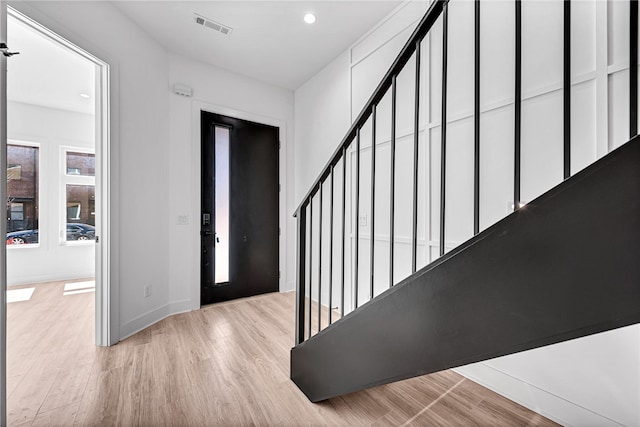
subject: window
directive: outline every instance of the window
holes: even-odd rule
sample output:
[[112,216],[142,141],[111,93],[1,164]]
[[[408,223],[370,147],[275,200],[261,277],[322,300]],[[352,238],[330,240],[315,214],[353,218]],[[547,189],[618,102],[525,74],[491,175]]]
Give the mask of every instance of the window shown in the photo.
[[[67,201],[67,221],[78,220],[82,219],[80,218],[81,204],[78,202],[71,202]],[[67,200],[69,200],[69,186],[67,186]]]
[[7,231],[7,244],[39,244],[38,230],[39,168],[39,148],[35,146],[10,143],[7,146],[7,192],[6,209]]
[[82,222],[94,226],[95,224],[95,186],[91,185],[66,185],[67,222],[67,223],[78,222]]
[[95,176],[95,154],[91,153],[87,153],[68,151],[66,153],[66,175]]
[[62,229],[66,231],[63,238],[64,242],[71,242],[91,240],[95,240],[95,154],[87,152],[77,148],[64,148],[62,154],[64,165],[64,175],[62,180],[64,199],[63,209],[66,209]]
[[10,220],[15,221],[23,221],[24,219],[24,203],[10,203]]
[[17,181],[22,179],[22,165],[8,164],[7,169],[7,176],[8,180],[10,180]]
[[221,127],[216,127],[215,130],[215,277],[216,283],[224,283],[229,282],[229,199],[230,195],[229,187],[230,183],[229,158],[229,129]]

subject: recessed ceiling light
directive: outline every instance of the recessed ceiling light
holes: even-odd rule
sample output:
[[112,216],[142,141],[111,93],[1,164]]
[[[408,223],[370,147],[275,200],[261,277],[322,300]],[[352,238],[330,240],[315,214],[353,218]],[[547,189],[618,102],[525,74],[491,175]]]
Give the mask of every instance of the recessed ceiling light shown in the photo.
[[85,93],[80,93],[79,96],[83,98],[87,99],[91,98],[89,97],[91,96]]
[[304,21],[308,24],[312,24],[316,21],[316,17],[315,15],[311,13],[307,13],[304,17]]

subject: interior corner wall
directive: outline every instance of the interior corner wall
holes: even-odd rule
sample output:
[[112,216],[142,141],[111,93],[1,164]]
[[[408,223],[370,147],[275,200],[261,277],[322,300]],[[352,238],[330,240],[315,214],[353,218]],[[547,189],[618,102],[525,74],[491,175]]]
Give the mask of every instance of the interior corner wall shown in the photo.
[[350,87],[348,70],[350,65],[349,52],[345,51],[311,79],[295,91],[295,134],[296,148],[295,157],[296,205],[300,203],[346,133],[350,125]]
[[420,0],[413,0],[404,3],[389,14],[360,39],[304,84],[295,91],[295,130],[296,152],[295,158],[296,206],[300,203],[321,171],[337,148],[354,120],[410,35],[413,29],[426,10],[428,2]]
[[[281,132],[280,173],[281,191],[280,220],[281,228],[280,257],[281,274],[280,291],[293,290],[295,271],[295,250],[294,191],[293,167],[294,147],[294,92],[174,54],[169,56],[170,84],[183,84],[193,88],[193,97],[189,98],[174,94],[170,95],[170,185],[168,189],[170,221],[169,225],[171,266],[170,271],[170,280],[173,285],[170,298],[176,306],[175,310],[199,308],[200,219],[200,176],[192,171],[200,171],[199,158],[199,110],[204,109],[244,119],[280,127]],[[177,216],[188,217],[188,224],[178,224]]]
[[[352,122],[356,118],[426,10],[428,3],[420,0],[403,3],[377,24],[365,35],[299,88],[295,91],[296,127],[296,205],[301,202],[342,141]],[[320,251],[316,238],[312,252],[314,257],[310,273],[316,280],[311,298],[315,300],[320,296],[323,305],[329,305],[329,277],[323,274],[321,286],[317,286],[320,275],[320,256],[323,262],[322,271],[328,271],[329,245],[324,244]],[[355,162],[354,150],[349,148],[346,168],[347,174],[345,215],[346,221],[345,230],[346,234],[345,253],[351,254],[355,228],[352,216],[353,173]],[[345,258],[345,286],[344,301],[340,301],[340,288],[334,285],[331,303],[332,308],[343,304],[347,314],[355,307],[354,276],[351,255]],[[362,133],[363,154],[361,176],[368,176],[370,137],[366,126]],[[335,170],[336,210],[340,211],[342,168],[340,164]],[[319,231],[318,196],[314,200],[314,236]],[[367,215],[368,197],[366,190],[361,195],[361,217]],[[329,204],[324,202],[323,231],[328,230]],[[369,237],[361,234],[363,254],[368,251]],[[368,269],[368,259],[362,264],[362,283],[365,279],[363,271]],[[334,269],[334,280],[339,280],[339,269]],[[378,246],[381,230],[376,231],[376,244]],[[382,167],[376,170],[376,175],[383,174]],[[376,252],[379,259],[383,255],[381,250]],[[323,185],[329,191],[329,182]],[[378,271],[381,278],[383,271]]]
[[[15,1],[9,5],[109,64],[111,76],[111,152],[110,156],[111,174],[110,236],[111,240],[111,298],[117,302],[118,313],[111,313],[120,329],[110,331],[114,337],[122,338],[147,326],[170,314],[169,252],[169,235],[166,231],[169,223],[167,190],[169,186],[169,82],[168,57],[167,52],[109,2],[79,1],[40,1],[27,2]],[[148,284],[151,288],[151,296],[144,298],[144,288]]]

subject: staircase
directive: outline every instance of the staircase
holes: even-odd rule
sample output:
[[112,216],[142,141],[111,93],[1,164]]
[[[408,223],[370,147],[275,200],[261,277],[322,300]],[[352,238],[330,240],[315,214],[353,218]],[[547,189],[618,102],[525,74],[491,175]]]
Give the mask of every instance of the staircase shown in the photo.
[[[528,203],[522,202],[522,54],[522,5],[515,0],[515,60],[513,170],[513,213],[480,231],[480,57],[481,0],[475,0],[475,45],[473,237],[454,248],[447,248],[447,90],[449,1],[434,1],[298,209],[296,345],[291,351],[291,378],[313,403],[362,389],[640,323],[640,140],[637,136],[638,106],[638,2],[630,0],[629,141],[572,176],[570,23],[571,1],[564,1],[563,182]],[[421,44],[437,22],[442,27],[439,213],[439,257],[423,267],[419,267],[419,225],[420,145]],[[410,254],[403,254],[411,267],[407,277],[398,281],[396,245],[396,178],[399,166],[396,159],[396,136],[398,78],[411,65],[414,73],[412,168]],[[380,261],[380,245],[367,245],[368,267],[362,268],[360,221],[363,137],[371,138],[370,151],[370,236],[375,236],[376,222],[376,165],[376,132],[380,121],[390,122],[388,219],[389,243],[385,255],[386,291],[378,292],[381,280],[374,267]],[[389,115],[379,113],[384,99],[390,100]],[[347,223],[356,223],[352,235],[347,234]]]

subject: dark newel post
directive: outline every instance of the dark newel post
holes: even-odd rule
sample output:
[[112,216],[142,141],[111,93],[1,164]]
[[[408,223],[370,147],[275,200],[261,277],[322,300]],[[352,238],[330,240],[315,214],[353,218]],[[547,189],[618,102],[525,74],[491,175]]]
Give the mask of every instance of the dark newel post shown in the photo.
[[318,332],[322,331],[321,330],[321,316],[322,306],[321,302],[322,288],[322,247],[323,225],[323,183],[321,180],[319,188],[319,229],[318,233],[319,245],[318,255],[319,259],[318,264],[318,326]]
[[344,317],[345,295],[345,255],[346,223],[346,172],[347,150],[345,145],[342,151],[342,170],[343,174],[342,187],[342,241],[341,284],[341,317]]
[[313,261],[313,197],[314,193],[311,193],[309,200],[309,315],[308,320],[309,336],[310,339],[312,335],[312,301],[313,303],[312,294],[312,285],[313,267],[312,269]]
[[297,270],[296,293],[296,317],[295,340],[296,346],[304,341],[305,303],[305,281],[306,273],[305,269],[306,263],[306,206],[303,204],[297,213],[297,255]]
[[358,127],[356,137],[356,150],[355,191],[355,231],[354,254],[354,308],[358,307],[359,262],[359,208],[360,186],[360,130]]

